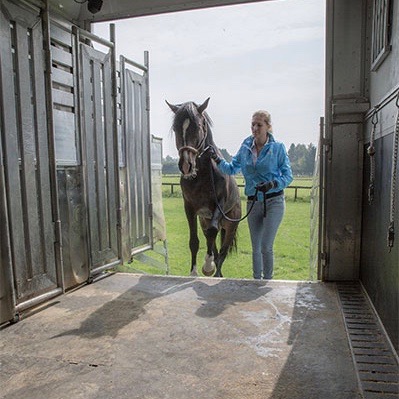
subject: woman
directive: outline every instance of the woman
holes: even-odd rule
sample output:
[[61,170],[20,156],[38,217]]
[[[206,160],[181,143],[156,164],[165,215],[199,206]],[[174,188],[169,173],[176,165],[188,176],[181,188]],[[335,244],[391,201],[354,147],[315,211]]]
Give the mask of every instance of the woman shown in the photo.
[[[289,159],[284,144],[276,142],[272,134],[271,116],[269,112],[261,110],[253,113],[251,126],[252,135],[244,140],[239,150],[230,163],[219,157],[213,149],[210,150],[210,155],[216,162],[223,173],[230,174],[236,174],[241,170],[245,180],[245,194],[248,198],[247,209],[248,211],[254,199],[256,201],[248,217],[248,222],[252,246],[253,275],[254,279],[272,279],[274,258],[273,251],[274,241],[285,211],[285,204],[284,189],[292,182],[293,178]],[[266,209],[264,209],[264,198],[265,196]]]

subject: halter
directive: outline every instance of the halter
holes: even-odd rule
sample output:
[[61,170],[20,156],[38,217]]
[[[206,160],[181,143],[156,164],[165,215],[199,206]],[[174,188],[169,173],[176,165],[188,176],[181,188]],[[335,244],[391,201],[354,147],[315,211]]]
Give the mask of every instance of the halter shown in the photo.
[[203,146],[207,137],[208,132],[206,123],[204,126],[204,128],[205,134],[198,146],[198,148],[195,148],[191,146],[183,146],[178,150],[179,156],[180,157],[183,151],[188,151],[192,153],[197,157],[199,157],[206,151],[208,147],[204,149]]

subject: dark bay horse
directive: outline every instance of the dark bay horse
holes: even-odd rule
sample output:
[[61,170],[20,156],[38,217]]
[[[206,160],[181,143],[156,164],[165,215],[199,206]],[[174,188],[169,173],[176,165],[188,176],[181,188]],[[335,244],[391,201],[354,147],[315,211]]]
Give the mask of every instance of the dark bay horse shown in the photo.
[[[209,97],[203,104],[198,105],[193,102],[188,102],[177,105],[167,103],[175,115],[174,116],[172,128],[175,134],[176,147],[179,153],[179,168],[182,174],[180,181],[184,202],[184,207],[190,231],[189,245],[191,253],[191,275],[197,276],[197,255],[199,247],[197,216],[202,230],[206,239],[207,251],[202,269],[203,274],[209,276],[222,277],[222,265],[229,251],[235,247],[238,220],[241,216],[241,208],[240,193],[234,178],[223,174],[219,171],[215,162],[211,159],[206,150],[209,146],[213,146],[216,152],[220,154],[213,140],[211,128],[211,120],[205,111],[209,101]],[[216,241],[219,230],[221,234],[220,252],[217,248]],[[228,218],[223,217],[222,211]]]

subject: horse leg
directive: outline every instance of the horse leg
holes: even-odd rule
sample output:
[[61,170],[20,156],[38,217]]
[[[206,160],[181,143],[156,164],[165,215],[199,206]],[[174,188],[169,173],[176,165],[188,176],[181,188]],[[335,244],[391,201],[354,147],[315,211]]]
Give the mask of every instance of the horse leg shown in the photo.
[[205,276],[210,276],[214,274],[216,266],[215,261],[217,257],[217,252],[215,244],[217,234],[219,230],[212,228],[208,228],[205,232],[206,239],[207,245],[207,252],[205,256],[205,261],[202,267],[202,271]]
[[[215,238],[219,229],[219,221],[222,216],[221,212],[219,208],[220,207],[216,207],[215,211],[214,211],[210,222],[207,229],[211,234],[215,234],[216,231],[216,233]],[[212,233],[211,231],[212,229]]]
[[222,242],[218,258],[216,264],[216,271],[213,277],[223,277],[222,272],[222,266],[230,248],[232,245],[236,235],[236,231],[239,223],[232,222],[227,224],[221,231],[221,238]]
[[217,252],[215,243],[218,230],[210,227],[211,225],[211,220],[204,217],[200,217],[200,222],[203,233],[206,239],[207,251],[205,257],[205,261],[202,267],[202,271],[205,276],[210,276],[214,273],[216,265],[215,264],[215,259],[217,255]]
[[197,217],[193,209],[186,204],[185,205],[185,209],[186,217],[188,222],[190,234],[189,241],[189,246],[191,253],[191,265],[190,276],[198,276],[197,267],[196,260],[197,262],[197,255],[199,248],[199,241],[197,231]]

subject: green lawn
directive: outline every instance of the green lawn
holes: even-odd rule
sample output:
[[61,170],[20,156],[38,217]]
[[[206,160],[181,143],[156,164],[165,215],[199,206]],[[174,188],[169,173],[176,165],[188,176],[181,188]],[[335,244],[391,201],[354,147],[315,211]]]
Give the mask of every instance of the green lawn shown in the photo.
[[[309,279],[309,244],[310,220],[309,203],[301,201],[294,202],[288,201],[285,216],[277,236],[275,244],[275,279],[305,280]],[[170,275],[188,275],[190,270],[190,253],[188,245],[188,236],[189,232],[184,213],[182,198],[171,198],[164,199],[164,209],[167,229]],[[252,278],[251,247],[247,222],[246,219],[240,223],[238,231],[237,251],[228,256],[223,266],[223,276],[234,278]],[[200,269],[206,252],[206,243],[201,231],[200,236],[200,248],[198,256],[198,265]],[[245,201],[242,208],[245,209]]]
[[[310,220],[310,189],[298,190],[298,198],[294,202],[294,189],[286,189],[286,213],[276,239],[275,246],[275,267],[274,278],[289,280],[308,280],[310,275],[309,266]],[[190,272],[190,253],[188,245],[189,231],[183,207],[183,200],[180,194],[179,190],[175,190],[174,196],[170,195],[170,188],[166,187],[163,193],[163,203],[166,225],[170,274],[188,276]],[[247,223],[244,219],[240,224],[238,230],[237,252],[231,253],[225,261],[222,269],[224,277],[233,278],[252,278],[251,247]],[[125,272],[131,270],[132,266],[148,273],[160,274],[160,270],[134,261],[131,266],[126,265],[122,268]],[[205,238],[199,230],[200,246],[197,260],[199,272],[205,255]],[[311,179],[294,180],[293,185],[311,187]],[[242,194],[242,210],[246,209],[244,197]],[[154,257],[160,258],[156,253]],[[175,177],[173,182],[178,181]]]

